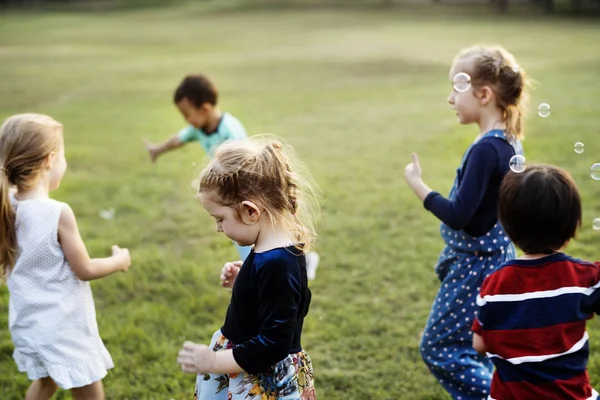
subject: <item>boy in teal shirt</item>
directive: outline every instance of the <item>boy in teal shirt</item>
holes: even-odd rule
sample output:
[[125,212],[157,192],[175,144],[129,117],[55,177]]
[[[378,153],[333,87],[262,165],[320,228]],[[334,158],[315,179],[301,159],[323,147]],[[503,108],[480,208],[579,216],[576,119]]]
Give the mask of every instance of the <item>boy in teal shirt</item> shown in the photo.
[[[247,138],[247,133],[241,122],[231,114],[222,111],[217,107],[218,92],[213,83],[203,74],[187,75],[177,88],[174,94],[174,102],[186,121],[188,125],[162,143],[157,145],[145,140],[145,146],[153,163],[163,154],[170,151],[181,147],[190,142],[199,142],[209,156],[212,157],[217,147],[226,140]],[[314,279],[319,261],[318,253],[311,252],[306,255],[307,273],[309,279]],[[252,247],[243,247],[234,242],[242,261],[246,259]]]
[[212,157],[216,148],[225,141],[231,139],[242,139],[247,138],[247,133],[240,121],[231,114],[222,112],[217,105],[218,93],[216,87],[204,76],[199,74],[186,76],[176,90],[174,96],[174,102],[188,124],[187,126],[161,144],[156,145],[146,141],[146,147],[153,163],[160,155],[194,141],[199,142],[208,155]]
[[[146,140],[145,146],[153,163],[163,154],[192,142],[199,142],[209,156],[212,157],[217,147],[226,140],[247,138],[247,133],[240,121],[231,114],[222,112],[217,106],[218,94],[216,87],[208,78],[200,74],[186,76],[177,88],[174,94],[174,103],[189,124],[161,144],[154,144]],[[243,247],[235,244],[241,259],[244,260],[250,252],[251,247]]]

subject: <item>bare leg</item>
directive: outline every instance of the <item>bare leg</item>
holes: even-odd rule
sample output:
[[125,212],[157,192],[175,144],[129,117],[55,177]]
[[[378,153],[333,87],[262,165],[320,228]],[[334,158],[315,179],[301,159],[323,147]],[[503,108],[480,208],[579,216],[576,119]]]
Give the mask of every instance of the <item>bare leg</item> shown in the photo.
[[25,400],[43,400],[50,399],[58,388],[55,382],[49,377],[47,377],[34,381],[29,388],[27,392]]
[[105,396],[102,381],[97,381],[90,385],[79,388],[75,388],[71,389],[72,396],[73,400],[104,400]]

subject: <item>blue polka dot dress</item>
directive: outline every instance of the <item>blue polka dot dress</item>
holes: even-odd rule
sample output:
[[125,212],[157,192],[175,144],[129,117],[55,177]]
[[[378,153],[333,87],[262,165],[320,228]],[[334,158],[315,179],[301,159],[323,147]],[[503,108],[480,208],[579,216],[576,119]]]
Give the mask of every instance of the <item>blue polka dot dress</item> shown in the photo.
[[[420,349],[424,361],[442,386],[456,400],[487,399],[491,382],[492,364],[485,356],[479,354],[473,349],[471,328],[476,314],[475,300],[484,279],[498,266],[504,262],[515,257],[515,249],[499,223],[484,235],[476,238],[458,230],[453,230],[442,222],[441,233],[446,245],[439,257],[435,270],[441,282],[441,286],[433,304],[422,338]],[[460,175],[469,151],[467,149],[449,196],[450,200],[456,199]],[[489,135],[507,140],[501,131],[491,131]],[[517,153],[521,152],[520,146],[514,146]]]

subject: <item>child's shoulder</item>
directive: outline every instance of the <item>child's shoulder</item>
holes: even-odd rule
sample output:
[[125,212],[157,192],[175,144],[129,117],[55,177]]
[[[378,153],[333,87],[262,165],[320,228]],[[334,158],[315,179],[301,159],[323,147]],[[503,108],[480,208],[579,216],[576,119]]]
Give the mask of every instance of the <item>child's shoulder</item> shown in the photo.
[[555,253],[544,257],[536,259],[514,259],[508,260],[497,267],[487,278],[485,283],[487,287],[511,286],[519,279],[529,280],[534,283],[539,280],[540,275],[544,275],[547,280],[562,280],[565,276],[572,276],[589,277],[589,272],[600,271],[600,263],[594,263],[589,261],[578,259],[563,253]]
[[62,210],[66,204],[66,203],[54,199],[48,198],[38,198],[22,200],[18,200],[13,197],[12,201],[14,205],[21,209],[49,210]]
[[296,265],[298,257],[302,256],[302,252],[291,245],[290,247],[280,247],[254,254],[253,265],[258,269],[268,270],[274,268],[281,268],[287,266]]
[[486,136],[481,139],[473,145],[473,149],[477,149],[485,151],[485,150],[498,152],[500,153],[509,150],[512,152],[513,147],[507,140],[500,136]]
[[235,138],[244,137],[247,135],[244,126],[239,119],[232,114],[228,112],[223,112],[223,119],[222,124],[230,134],[231,133]]

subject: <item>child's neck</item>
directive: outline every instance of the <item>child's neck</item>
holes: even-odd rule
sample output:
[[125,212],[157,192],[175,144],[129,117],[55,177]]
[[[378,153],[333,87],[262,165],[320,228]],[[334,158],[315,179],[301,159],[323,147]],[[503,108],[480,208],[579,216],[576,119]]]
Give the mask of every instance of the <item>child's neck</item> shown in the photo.
[[223,114],[221,110],[217,108],[214,108],[213,111],[209,117],[205,127],[203,131],[207,134],[211,134],[216,132],[220,123]]
[[49,184],[48,179],[44,176],[39,179],[34,186],[33,186],[27,190],[16,189],[15,198],[20,201],[38,198],[49,198]]
[[555,251],[542,253],[526,253],[519,257],[518,258],[518,259],[525,260],[535,260],[543,258],[553,254],[557,254],[558,250]]
[[279,228],[271,227],[261,229],[256,242],[254,246],[254,251],[257,253],[264,252],[275,248],[286,247],[294,244],[290,237],[290,235],[288,231]]
[[489,111],[483,110],[480,119],[478,123],[480,132],[475,141],[479,140],[484,134],[492,130],[497,129],[504,130],[506,129],[506,125],[503,119],[502,111],[498,109],[494,109]]

